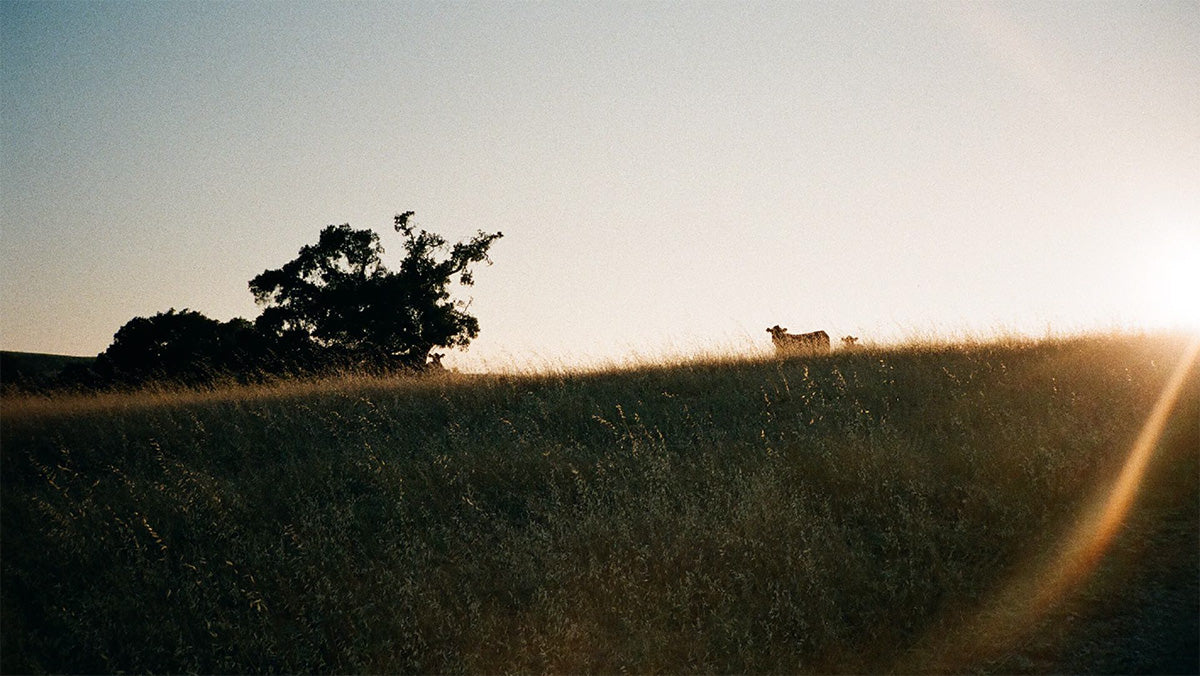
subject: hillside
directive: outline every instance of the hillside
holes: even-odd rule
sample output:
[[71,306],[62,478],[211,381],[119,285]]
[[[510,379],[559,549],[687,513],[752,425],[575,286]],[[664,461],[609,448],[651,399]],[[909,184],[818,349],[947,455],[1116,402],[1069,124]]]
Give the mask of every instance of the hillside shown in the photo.
[[[1180,337],[1116,336],[850,351],[810,358],[701,361],[602,373],[388,380],[364,378],[219,390],[2,399],[0,435],[0,671],[9,672],[683,672],[1116,672],[1195,673],[1200,670],[1200,428],[1200,372],[1177,369],[1188,343]],[[1109,493],[1142,436],[1150,454],[1125,514]],[[1161,437],[1142,434],[1156,404],[1163,410]],[[1100,508],[1125,518],[1093,528],[1092,515]],[[1161,397],[1174,377],[1179,397]]]
[[95,361],[95,357],[87,357],[8,351],[0,351],[0,383],[6,386],[39,387],[49,383],[67,367],[72,365],[89,366]]

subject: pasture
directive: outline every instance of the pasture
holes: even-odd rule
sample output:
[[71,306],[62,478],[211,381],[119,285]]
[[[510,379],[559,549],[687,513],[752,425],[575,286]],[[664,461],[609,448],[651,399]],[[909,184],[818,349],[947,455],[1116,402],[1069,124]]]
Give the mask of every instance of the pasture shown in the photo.
[[[1200,670],[1200,423],[1200,371],[1176,368],[1189,345],[1185,336],[1118,335],[860,348],[817,355],[713,359],[599,372],[388,379],[360,377],[195,391],[149,391],[88,396],[4,397],[0,411],[0,672],[285,672],[554,673],[1105,672],[1195,673]],[[1092,514],[1105,512],[1139,437],[1149,445],[1121,519],[1092,533]],[[1162,435],[1142,434],[1158,403]],[[1159,401],[1174,376],[1179,396]]]

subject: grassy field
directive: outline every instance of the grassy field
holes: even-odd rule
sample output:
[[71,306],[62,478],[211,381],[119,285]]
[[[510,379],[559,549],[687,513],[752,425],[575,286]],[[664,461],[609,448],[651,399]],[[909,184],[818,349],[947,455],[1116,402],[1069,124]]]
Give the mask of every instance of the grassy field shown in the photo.
[[[359,378],[226,389],[4,399],[0,432],[0,672],[20,672],[950,672],[1200,672],[1200,371],[1178,369],[1189,342],[1180,336],[1109,336],[855,350],[808,358],[714,359],[595,373],[442,377],[405,381]],[[1125,504],[1110,496],[1121,481],[1138,489]],[[1143,433],[1158,406],[1162,435]],[[1141,441],[1145,473],[1127,460]],[[1179,397],[1163,399],[1174,378]]]

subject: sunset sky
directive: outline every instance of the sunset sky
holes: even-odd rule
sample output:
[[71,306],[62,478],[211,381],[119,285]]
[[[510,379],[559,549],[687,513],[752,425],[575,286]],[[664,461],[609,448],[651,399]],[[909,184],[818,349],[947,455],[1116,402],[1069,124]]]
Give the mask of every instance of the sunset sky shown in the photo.
[[402,248],[391,217],[412,209],[419,225],[457,241],[481,229],[506,233],[472,287],[461,291],[483,331],[467,353],[452,353],[445,363],[466,368],[593,361],[710,349],[754,351],[769,347],[768,325],[890,342],[908,336],[1178,325],[1200,318],[1200,2],[925,3],[703,2],[244,3],[10,2],[0,2],[0,349],[94,356],[133,317],[187,307],[217,319],[257,316],[247,280],[290,259],[328,223],[376,228],[394,264]]

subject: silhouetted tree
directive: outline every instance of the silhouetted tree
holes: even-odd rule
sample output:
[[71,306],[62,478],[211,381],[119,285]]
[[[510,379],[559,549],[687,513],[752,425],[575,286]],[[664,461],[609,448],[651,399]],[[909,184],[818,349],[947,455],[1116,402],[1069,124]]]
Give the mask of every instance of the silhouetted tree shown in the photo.
[[437,347],[465,347],[479,332],[478,320],[465,312],[466,303],[450,299],[449,286],[455,276],[462,285],[473,285],[471,266],[484,261],[490,264],[488,249],[503,234],[478,232],[471,240],[448,247],[444,237],[414,228],[410,221],[413,211],[395,216],[393,228],[404,236],[405,255],[398,271],[388,271],[381,259],[384,249],[374,231],[353,229],[347,224],[326,226],[315,245],[302,246],[298,257],[278,269],[266,270],[248,283],[257,303],[266,306],[256,322],[256,328],[276,345],[276,353],[301,355],[317,366],[350,364],[425,369],[431,350]]
[[209,381],[218,376],[246,373],[256,369],[264,352],[263,342],[259,339],[252,323],[240,317],[224,323],[187,309],[177,312],[173,309],[148,318],[136,317],[125,324],[115,333],[113,343],[98,357],[93,370],[104,380],[130,383],[163,380],[195,384]]

